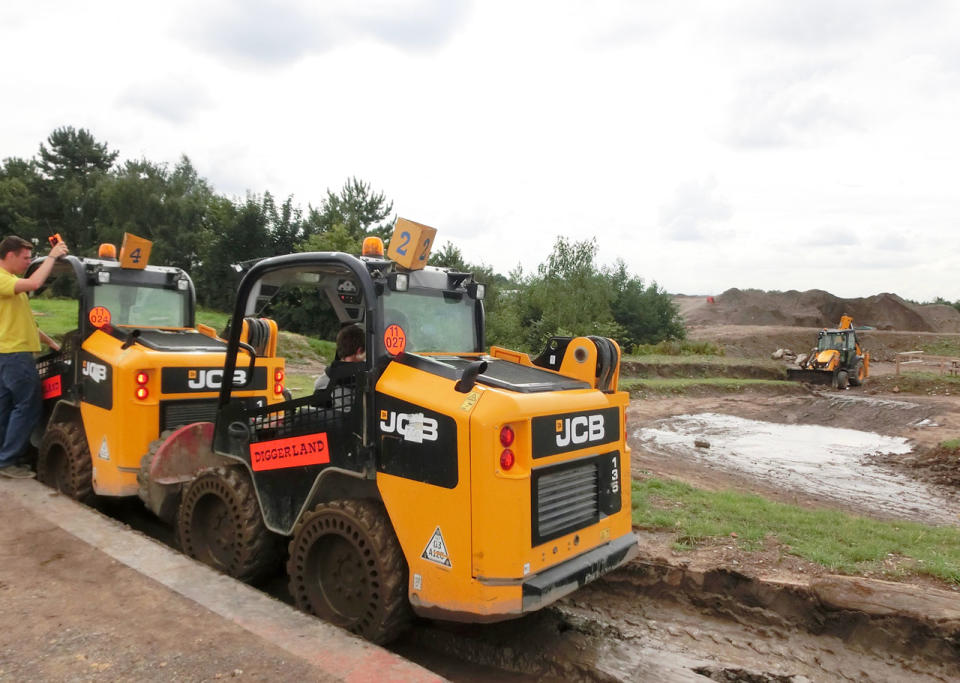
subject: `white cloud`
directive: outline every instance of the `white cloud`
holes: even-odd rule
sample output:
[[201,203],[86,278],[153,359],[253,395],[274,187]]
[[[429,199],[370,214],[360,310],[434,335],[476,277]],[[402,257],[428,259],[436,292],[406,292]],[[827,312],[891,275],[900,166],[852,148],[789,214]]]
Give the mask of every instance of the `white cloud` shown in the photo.
[[358,3],[343,1],[332,1],[319,4],[301,0],[279,0],[269,3],[252,0],[226,0],[198,8],[184,8],[182,28],[178,31],[190,44],[203,51],[247,64],[278,67],[312,54],[321,54],[340,45],[371,39],[407,49],[428,50],[443,44],[461,22],[469,6],[467,0],[411,0]]
[[660,208],[660,224],[666,237],[673,240],[684,241],[708,241],[729,233],[719,228],[733,217],[733,211],[729,203],[718,194],[716,180],[712,177],[705,180],[684,183],[677,188],[672,199]]
[[[596,237],[602,261],[623,257],[634,272],[673,291],[715,293],[732,286],[803,290],[819,286],[856,297],[891,289],[904,296],[960,298],[960,282],[949,274],[959,212],[955,177],[960,161],[960,47],[960,7],[954,3],[877,0],[788,2],[683,0],[654,6],[630,2],[381,0],[370,2],[285,0],[191,3],[173,0],[149,7],[113,0],[94,3],[36,0],[0,6],[0,61],[13,67],[0,71],[6,106],[0,134],[0,157],[30,157],[56,126],[86,127],[124,157],[174,163],[185,153],[218,191],[241,197],[248,190],[315,204],[351,176],[363,178],[394,201],[395,213],[439,228],[438,241],[453,241],[467,257],[506,272],[521,262],[529,272],[545,258],[558,234],[577,240]],[[821,238],[826,225],[834,232],[826,248],[802,248]]]
[[829,63],[769,71],[751,77],[740,84],[729,115],[729,137],[734,144],[750,147],[758,147],[797,144],[824,144],[837,135],[855,134],[861,126],[858,121],[859,117],[852,106],[843,104],[831,86],[832,67]]
[[119,106],[126,106],[140,109],[172,124],[183,124],[189,122],[197,112],[209,108],[212,102],[206,90],[189,76],[178,78],[167,76],[151,82],[135,82],[119,95],[118,102]]

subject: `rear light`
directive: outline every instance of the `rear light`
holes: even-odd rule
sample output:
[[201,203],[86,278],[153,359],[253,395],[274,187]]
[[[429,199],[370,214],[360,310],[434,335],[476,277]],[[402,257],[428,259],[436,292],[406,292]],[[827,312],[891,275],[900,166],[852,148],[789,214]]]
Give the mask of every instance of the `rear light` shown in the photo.
[[274,373],[274,378],[276,383],[282,383],[285,377],[283,369],[276,369]]
[[506,425],[501,428],[499,436],[501,445],[506,448],[512,445],[515,439],[515,434],[513,430],[510,426]]
[[513,451],[508,448],[502,451],[500,455],[500,466],[502,470],[506,471],[511,469],[515,462],[515,457]]
[[135,393],[135,397],[139,400],[146,400],[149,395],[149,391],[146,385],[148,384],[149,376],[147,372],[143,371],[138,371],[135,376],[135,382],[137,386]]
[[278,382],[279,383],[275,383],[274,390],[275,395],[280,395],[284,392],[284,388],[283,384]]

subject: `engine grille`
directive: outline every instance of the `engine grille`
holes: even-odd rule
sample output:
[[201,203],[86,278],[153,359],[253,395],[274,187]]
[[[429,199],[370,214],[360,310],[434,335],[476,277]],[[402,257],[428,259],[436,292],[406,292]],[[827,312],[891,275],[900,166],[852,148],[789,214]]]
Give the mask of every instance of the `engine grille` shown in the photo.
[[217,398],[174,401],[160,401],[160,432],[196,422],[207,421],[213,422],[216,416],[217,404]]
[[532,546],[535,546],[597,522],[599,518],[599,476],[597,459],[592,458],[589,462],[574,462],[534,471],[531,482],[533,510]]

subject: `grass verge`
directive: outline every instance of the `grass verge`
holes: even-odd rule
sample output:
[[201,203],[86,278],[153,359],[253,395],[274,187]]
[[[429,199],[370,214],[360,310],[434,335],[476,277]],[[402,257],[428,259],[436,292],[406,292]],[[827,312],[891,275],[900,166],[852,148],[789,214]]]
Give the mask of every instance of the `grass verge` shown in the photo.
[[655,344],[639,344],[632,346],[631,355],[666,355],[672,357],[691,355],[706,356],[724,356],[724,349],[713,342],[705,341],[679,340],[660,341]]
[[198,307],[195,314],[196,322],[207,325],[215,329],[219,335],[223,333],[230,319],[230,314],[225,313],[211,309]]
[[30,305],[34,312],[39,328],[45,333],[61,341],[64,334],[78,328],[78,311],[76,301],[69,299],[56,299],[38,298],[30,300]]
[[[74,299],[46,298],[41,297],[31,299],[30,304],[36,316],[38,324],[45,333],[60,338],[67,332],[78,328],[78,304]],[[230,318],[229,314],[210,309],[198,308],[196,312],[196,322],[211,326],[219,333],[223,332]]]
[[836,510],[810,510],[765,499],[755,495],[730,491],[710,492],[695,488],[681,482],[657,479],[647,479],[633,482],[633,524],[643,528],[671,530],[678,534],[676,545],[677,549],[688,549],[705,540],[722,537],[727,542],[735,541],[744,551],[758,549],[766,538],[773,537],[792,554],[823,566],[834,572],[849,574],[884,572],[885,561],[892,557],[898,558],[898,572],[928,575],[960,585],[960,528],[927,526],[919,523],[879,521],[851,515]]
[[622,378],[619,383],[619,389],[630,392],[633,397],[642,398],[649,395],[677,395],[711,393],[734,393],[750,388],[771,388],[795,390],[802,386],[798,383],[785,380],[752,379],[721,377],[710,377],[708,378]]
[[922,344],[920,348],[927,354],[941,356],[945,356],[960,357],[960,342],[956,339],[939,339],[931,343]]
[[783,362],[745,358],[710,355],[689,354],[683,355],[655,354],[644,354],[642,355],[630,355],[622,357],[624,362],[635,362],[640,364],[703,365],[734,367],[762,365],[767,366],[782,366]]
[[929,395],[941,395],[960,394],[960,377],[928,372],[904,372],[900,375],[870,376],[867,381],[868,388],[901,393]]
[[301,397],[313,392],[317,374],[297,372],[287,372],[285,379],[285,386],[291,393],[294,398]]

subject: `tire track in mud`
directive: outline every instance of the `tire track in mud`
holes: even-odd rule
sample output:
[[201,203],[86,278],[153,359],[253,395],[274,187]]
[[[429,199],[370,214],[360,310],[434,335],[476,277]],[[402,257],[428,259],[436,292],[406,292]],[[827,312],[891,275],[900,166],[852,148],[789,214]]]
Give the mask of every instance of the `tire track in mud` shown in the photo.
[[586,587],[552,607],[514,622],[492,626],[423,625],[412,635],[421,647],[441,650],[470,661],[528,674],[540,680],[628,681],[706,681],[792,682],[833,680],[950,681],[960,678],[960,602],[954,597],[956,618],[929,619],[913,614],[873,614],[853,607],[823,587],[767,583],[725,570],[699,572],[650,561],[635,561],[630,566]]
[[[642,558],[541,611],[510,622],[482,625],[420,621],[390,649],[454,681],[709,681],[792,682],[834,680],[950,681],[960,679],[960,597],[936,595],[938,603],[954,605],[955,615],[944,607],[939,618],[904,614],[871,615],[805,585],[761,581],[727,569],[697,570],[650,557]],[[169,544],[149,514],[132,506],[110,506],[108,514]],[[278,580],[264,587],[269,594],[284,600],[284,581]]]

